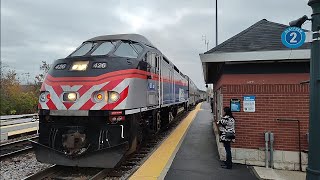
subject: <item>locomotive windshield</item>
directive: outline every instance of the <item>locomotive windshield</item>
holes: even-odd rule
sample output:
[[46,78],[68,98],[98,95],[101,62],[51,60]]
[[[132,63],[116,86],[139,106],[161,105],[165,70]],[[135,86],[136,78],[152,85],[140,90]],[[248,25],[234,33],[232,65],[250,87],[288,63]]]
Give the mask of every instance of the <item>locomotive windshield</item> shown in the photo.
[[137,58],[140,53],[141,53],[143,49],[140,45],[136,43],[126,42],[121,42],[121,43],[117,49],[114,53],[114,55],[122,57],[135,58]]
[[113,51],[115,49],[114,53],[113,53],[115,56],[131,58],[137,58],[142,51],[143,51],[143,47],[137,43],[129,41],[106,41],[101,43],[93,42],[86,42],[81,45],[77,50],[70,55],[71,56],[85,56],[83,55],[89,54],[93,56],[102,55],[106,55]]
[[92,55],[105,55],[109,53],[112,49],[114,49],[116,43],[114,42],[108,41],[110,42],[104,42],[97,47],[91,54]]
[[86,54],[94,48],[97,44],[98,43],[92,42],[86,42],[84,43],[74,52],[69,56],[82,56]]

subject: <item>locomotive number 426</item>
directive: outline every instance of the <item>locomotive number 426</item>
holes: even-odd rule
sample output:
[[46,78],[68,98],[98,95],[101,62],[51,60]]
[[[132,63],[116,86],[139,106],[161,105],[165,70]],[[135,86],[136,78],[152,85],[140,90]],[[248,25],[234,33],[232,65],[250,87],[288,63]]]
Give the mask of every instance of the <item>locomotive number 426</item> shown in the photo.
[[105,62],[96,62],[98,63],[93,63],[92,68],[97,69],[103,69],[107,67],[107,63]]

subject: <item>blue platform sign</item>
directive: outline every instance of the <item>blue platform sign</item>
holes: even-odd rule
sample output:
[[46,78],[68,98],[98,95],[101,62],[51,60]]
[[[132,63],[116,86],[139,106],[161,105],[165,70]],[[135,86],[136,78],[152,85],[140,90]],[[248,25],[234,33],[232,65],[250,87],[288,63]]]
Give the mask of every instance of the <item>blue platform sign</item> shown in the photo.
[[244,112],[255,112],[255,99],[256,99],[254,95],[251,95],[247,96],[243,96],[243,108]]
[[240,112],[241,110],[240,99],[230,99],[230,103],[231,111],[234,112]]
[[305,41],[306,37],[306,35],[303,29],[296,27],[290,27],[286,29],[285,29],[281,36],[281,40],[284,45],[289,48],[297,48],[303,45]]

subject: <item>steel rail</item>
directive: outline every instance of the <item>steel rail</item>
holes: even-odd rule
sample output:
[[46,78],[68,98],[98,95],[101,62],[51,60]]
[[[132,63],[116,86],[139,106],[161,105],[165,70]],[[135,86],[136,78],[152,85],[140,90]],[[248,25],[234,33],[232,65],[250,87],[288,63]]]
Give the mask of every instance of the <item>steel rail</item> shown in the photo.
[[[2,159],[9,156],[30,150],[32,149],[32,147],[28,140],[33,139],[37,139],[38,137],[38,135],[35,136],[30,138],[28,138],[19,140],[2,144],[0,146],[0,150],[1,154],[0,155],[0,159]],[[2,153],[5,151],[10,151],[7,153]],[[17,150],[15,149],[18,148]]]

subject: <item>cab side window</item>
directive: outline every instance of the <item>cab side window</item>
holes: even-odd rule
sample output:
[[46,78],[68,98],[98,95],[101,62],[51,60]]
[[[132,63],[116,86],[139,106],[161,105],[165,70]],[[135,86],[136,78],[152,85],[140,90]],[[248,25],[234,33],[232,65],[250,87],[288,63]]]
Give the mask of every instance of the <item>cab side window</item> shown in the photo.
[[156,53],[150,52],[151,53],[147,53],[147,61],[148,65],[147,70],[148,72],[155,73],[157,64],[157,58],[156,60],[157,55]]

